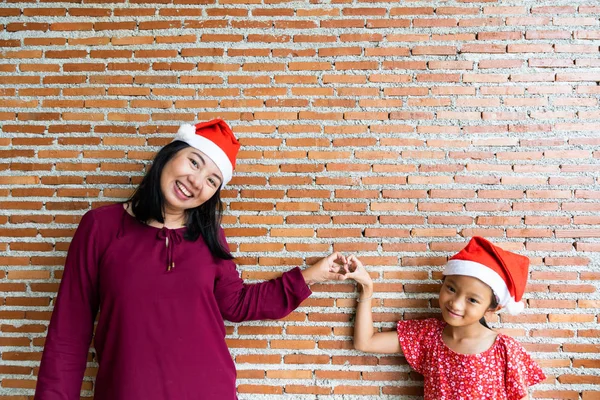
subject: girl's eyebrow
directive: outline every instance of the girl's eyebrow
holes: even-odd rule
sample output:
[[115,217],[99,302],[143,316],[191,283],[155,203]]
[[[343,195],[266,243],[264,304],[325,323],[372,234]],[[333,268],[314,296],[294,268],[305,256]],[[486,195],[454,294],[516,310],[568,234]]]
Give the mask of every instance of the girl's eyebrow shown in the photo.
[[[470,292],[465,294],[470,297],[478,300],[482,300],[482,298],[479,294]],[[454,286],[457,286],[455,282],[451,277],[452,276],[447,276],[445,279],[445,281]]]
[[483,299],[480,294],[479,294],[475,292],[466,292],[466,296],[477,300],[481,300]]
[[445,279],[445,281],[451,284],[455,284],[455,281],[450,277],[452,276],[446,276]]

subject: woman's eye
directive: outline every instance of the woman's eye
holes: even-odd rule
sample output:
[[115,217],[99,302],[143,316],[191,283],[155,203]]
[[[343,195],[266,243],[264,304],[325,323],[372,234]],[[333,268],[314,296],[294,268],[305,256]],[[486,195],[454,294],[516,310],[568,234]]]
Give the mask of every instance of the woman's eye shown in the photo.
[[218,186],[217,185],[215,180],[211,178],[209,178],[209,183],[214,187]]
[[195,167],[198,167],[199,165],[197,161],[193,159],[190,159],[191,164]]

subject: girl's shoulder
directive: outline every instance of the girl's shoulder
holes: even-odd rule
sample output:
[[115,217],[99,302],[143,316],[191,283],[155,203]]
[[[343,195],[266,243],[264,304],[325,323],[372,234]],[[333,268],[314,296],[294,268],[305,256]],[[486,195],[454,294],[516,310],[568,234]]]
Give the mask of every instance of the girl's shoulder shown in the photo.
[[506,360],[522,361],[529,362],[531,359],[531,357],[521,343],[516,339],[512,337],[502,333],[498,333],[496,341],[493,347],[495,347],[497,354],[501,353]]
[[398,321],[397,326],[397,332],[399,336],[417,337],[432,336],[440,334],[446,323],[435,318],[426,318],[428,319],[412,320],[406,320]]
[[418,319],[404,320],[398,321],[398,324],[404,324],[408,326],[420,328],[437,328],[442,329],[446,323],[436,318],[428,318],[424,319]]
[[397,325],[397,337],[401,347],[403,354],[410,366],[418,372],[423,374],[426,368],[428,356],[431,352],[430,349],[434,348],[440,343],[441,333],[445,323],[434,318],[427,318],[429,319],[399,321]]
[[523,347],[518,341],[518,340],[512,337],[500,332],[497,332],[496,344],[508,350],[521,350],[525,351]]
[[499,333],[496,341],[497,356],[504,360],[505,376],[506,385],[509,390],[519,394],[513,398],[521,398],[526,394],[522,393],[525,388],[541,382],[547,378],[542,369],[525,349],[516,339],[504,334]]

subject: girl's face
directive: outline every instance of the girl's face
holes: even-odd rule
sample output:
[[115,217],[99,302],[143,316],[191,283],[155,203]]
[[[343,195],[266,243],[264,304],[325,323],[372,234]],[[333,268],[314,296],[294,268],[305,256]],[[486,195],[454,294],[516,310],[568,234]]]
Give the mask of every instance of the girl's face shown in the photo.
[[445,277],[439,296],[439,302],[444,320],[450,325],[456,327],[467,326],[478,322],[490,308],[492,301],[493,292],[489,286],[478,279],[473,277],[461,275],[450,275]]
[[185,210],[196,208],[204,203],[212,197],[220,187],[223,179],[221,172],[214,162],[202,152],[192,147],[186,147],[180,151],[171,159],[166,163],[161,174],[160,183],[162,193],[165,199],[165,211],[176,214],[185,212]]

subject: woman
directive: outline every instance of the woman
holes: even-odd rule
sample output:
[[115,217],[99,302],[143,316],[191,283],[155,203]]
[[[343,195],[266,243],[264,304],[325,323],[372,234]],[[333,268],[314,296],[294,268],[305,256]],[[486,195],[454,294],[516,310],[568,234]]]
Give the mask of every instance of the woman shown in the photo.
[[248,285],[240,279],[220,226],[221,209],[220,190],[231,179],[239,144],[224,120],[214,120],[193,126],[185,125],[180,128],[173,142],[158,152],[151,168],[127,203],[106,206],[87,212],[83,217],[71,243],[59,292],[49,327],[35,394],[35,400],[78,400],[96,314],[100,310],[94,343],[99,363],[95,392],[95,400],[173,399],[236,400],[235,368],[225,342],[224,318],[234,322],[285,317],[311,294],[308,284],[336,278],[345,258],[336,252],[302,271],[297,267],[270,281]]

